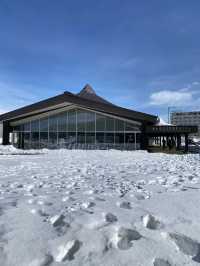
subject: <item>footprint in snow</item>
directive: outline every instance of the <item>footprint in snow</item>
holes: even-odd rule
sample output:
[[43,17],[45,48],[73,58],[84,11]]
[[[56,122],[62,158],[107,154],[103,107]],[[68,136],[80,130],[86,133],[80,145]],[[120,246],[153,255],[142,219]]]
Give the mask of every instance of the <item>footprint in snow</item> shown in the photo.
[[43,217],[47,217],[50,215],[43,210],[39,209],[31,209],[30,212],[34,215],[38,214],[39,216]]
[[49,220],[53,227],[64,226],[65,224],[65,220],[64,222],[65,216],[63,214],[59,214],[57,215],[56,215],[50,218]]
[[152,230],[161,229],[159,228],[163,227],[162,223],[156,218],[152,215],[150,214],[148,214],[142,217],[142,221],[144,226],[145,227]]
[[105,202],[103,201],[107,201],[103,198],[97,197],[95,197],[95,200]]
[[4,208],[0,207],[0,216],[3,215],[3,209]]
[[118,239],[117,246],[118,248],[122,250],[126,250],[132,247],[132,242],[136,240],[138,240],[142,237],[139,232],[134,229],[129,229],[124,227],[120,227],[117,234]]
[[41,205],[51,206],[54,204],[52,203],[53,202],[40,200],[36,202],[38,203],[36,204]]
[[63,245],[60,245],[58,248],[58,252],[54,258],[56,262],[65,262],[63,261],[68,260],[70,261],[74,259],[74,257],[75,253],[79,250],[82,244],[79,240],[72,240]]
[[117,206],[121,208],[127,209],[131,209],[132,207],[131,208],[131,203],[127,201],[123,201],[121,202],[117,202]]
[[110,223],[118,222],[117,221],[118,219],[117,218],[114,214],[110,213],[105,213],[107,214],[103,213],[104,218],[105,222]]
[[81,205],[81,206],[83,209],[87,209],[95,206],[95,203],[91,201],[87,202],[83,202]]
[[29,265],[30,266],[49,266],[53,261],[53,256],[49,254],[47,254],[42,258],[36,259],[32,261]]
[[153,262],[153,266],[173,266],[167,261],[169,260],[165,260],[160,258],[155,258]]
[[172,241],[176,244],[177,248],[186,255],[192,257],[192,260],[197,262],[200,263],[200,243],[193,239],[184,235],[176,233],[169,233],[168,235]]
[[145,196],[141,193],[134,193],[133,197],[136,197],[134,198],[140,201],[141,200],[145,200]]

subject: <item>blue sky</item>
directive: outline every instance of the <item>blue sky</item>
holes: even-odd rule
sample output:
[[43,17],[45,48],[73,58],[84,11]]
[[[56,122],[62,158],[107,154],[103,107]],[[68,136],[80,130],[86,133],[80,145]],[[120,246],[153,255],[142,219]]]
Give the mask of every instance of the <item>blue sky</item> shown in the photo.
[[74,0],[56,1],[48,0],[0,0],[0,113],[61,93],[66,90],[77,92],[87,83],[91,84],[98,94],[119,105],[130,108],[167,117],[167,106],[181,106],[185,105],[189,108],[200,105],[200,0],[195,0],[170,0],[166,1],[154,0],[122,0],[103,0],[99,1],[89,0],[80,1]]

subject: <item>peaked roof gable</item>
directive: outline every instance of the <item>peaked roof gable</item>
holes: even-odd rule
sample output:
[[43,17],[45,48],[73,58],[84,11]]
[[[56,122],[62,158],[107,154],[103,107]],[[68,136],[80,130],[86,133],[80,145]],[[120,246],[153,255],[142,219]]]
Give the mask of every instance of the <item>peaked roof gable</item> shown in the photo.
[[86,84],[84,88],[77,94],[77,96],[90,100],[97,102],[99,102],[107,104],[113,105],[112,103],[108,101],[96,94],[95,90],[88,84]]

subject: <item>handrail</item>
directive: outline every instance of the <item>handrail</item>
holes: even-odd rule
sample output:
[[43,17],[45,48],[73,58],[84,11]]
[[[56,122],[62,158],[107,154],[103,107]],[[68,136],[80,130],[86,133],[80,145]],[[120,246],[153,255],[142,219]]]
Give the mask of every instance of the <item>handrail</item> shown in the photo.
[[198,131],[198,127],[196,126],[149,126],[146,128],[146,132],[149,133],[165,133],[163,132],[170,133],[168,132],[177,133],[196,133]]

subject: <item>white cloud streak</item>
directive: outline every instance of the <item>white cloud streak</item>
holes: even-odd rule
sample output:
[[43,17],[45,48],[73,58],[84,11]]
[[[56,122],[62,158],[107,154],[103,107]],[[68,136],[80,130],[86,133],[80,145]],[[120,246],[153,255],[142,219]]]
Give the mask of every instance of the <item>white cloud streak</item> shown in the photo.
[[189,107],[188,106],[192,107],[193,106],[197,106],[197,108],[200,104],[200,83],[199,81],[195,81],[193,82],[188,84],[184,87],[180,89],[176,90],[159,90],[152,93],[149,100],[150,105],[162,107],[163,106],[178,106],[176,107],[185,106]]
[[175,91],[167,90],[163,90],[161,91],[155,92],[150,95],[150,104],[153,105],[159,106],[166,105],[174,105],[178,106],[185,105],[189,103],[192,103],[193,97],[193,93],[188,91],[183,90]]

